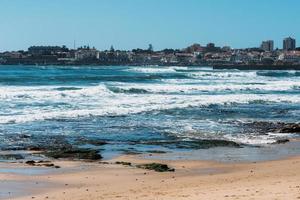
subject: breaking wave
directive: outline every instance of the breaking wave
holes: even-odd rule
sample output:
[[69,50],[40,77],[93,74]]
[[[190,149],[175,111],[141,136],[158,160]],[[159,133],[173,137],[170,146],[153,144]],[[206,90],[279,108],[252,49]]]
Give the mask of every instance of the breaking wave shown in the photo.
[[[182,95],[179,91],[193,90],[198,88],[186,88],[186,86],[172,86],[174,87],[154,85],[135,87],[134,88],[123,86],[112,87],[103,84],[96,86],[91,86],[73,89],[70,88],[61,90],[61,87],[49,87],[45,86],[37,87],[0,87],[0,94],[1,106],[6,105],[4,114],[0,114],[0,123],[13,123],[26,122],[38,120],[56,119],[63,118],[74,118],[92,116],[106,116],[111,115],[116,116],[125,115],[156,110],[166,110],[171,109],[204,106],[208,106],[214,104],[226,105],[235,104],[246,104],[256,102],[263,103],[273,102],[278,103],[283,102],[300,103],[300,99],[298,95],[282,94],[242,94],[212,95],[208,94],[204,95]],[[161,94],[158,92],[164,92],[167,94]]]

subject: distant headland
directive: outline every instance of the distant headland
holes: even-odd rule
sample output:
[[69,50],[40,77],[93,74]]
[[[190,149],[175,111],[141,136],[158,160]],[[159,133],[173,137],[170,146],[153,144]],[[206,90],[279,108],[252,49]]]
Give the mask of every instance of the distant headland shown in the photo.
[[290,70],[300,70],[300,47],[296,48],[296,40],[290,37],[283,39],[283,45],[282,49],[274,49],[274,42],[271,40],[263,41],[260,47],[240,49],[233,49],[228,46],[221,47],[217,47],[213,42],[203,46],[197,43],[182,49],[167,49],[156,51],[150,43],[147,49],[115,50],[113,46],[108,50],[101,51],[89,46],[85,46],[71,49],[64,46],[30,46],[28,50],[8,51],[0,53],[0,64],[3,65],[88,65],[131,65],[135,66],[146,65],[169,66],[212,66],[218,69],[224,69],[228,68],[233,69],[249,70],[254,69],[267,69]]

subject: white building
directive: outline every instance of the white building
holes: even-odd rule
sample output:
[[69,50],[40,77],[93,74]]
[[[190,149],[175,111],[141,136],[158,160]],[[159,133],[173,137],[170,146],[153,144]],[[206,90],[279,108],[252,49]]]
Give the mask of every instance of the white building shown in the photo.
[[78,49],[75,53],[75,60],[92,59],[99,59],[100,57],[100,52],[94,48],[90,49],[91,48],[84,48],[82,49]]

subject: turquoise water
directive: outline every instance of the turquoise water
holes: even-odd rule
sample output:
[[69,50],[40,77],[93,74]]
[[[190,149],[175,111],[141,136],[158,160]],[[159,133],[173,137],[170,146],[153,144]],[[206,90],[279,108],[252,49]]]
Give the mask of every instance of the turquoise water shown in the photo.
[[0,149],[4,150],[21,148],[34,144],[50,144],[59,140],[64,140],[75,144],[78,138],[105,140],[109,145],[98,147],[88,145],[92,148],[101,148],[102,152],[118,153],[126,151],[146,151],[157,150],[172,151],[185,148],[185,145],[175,145],[181,142],[192,140],[227,140],[246,145],[263,146],[270,144],[281,138],[294,137],[288,134],[259,133],[245,128],[244,124],[259,121],[300,122],[300,71],[249,71],[227,70],[213,70],[208,67],[134,67],[122,66],[116,67],[66,66],[0,66]]

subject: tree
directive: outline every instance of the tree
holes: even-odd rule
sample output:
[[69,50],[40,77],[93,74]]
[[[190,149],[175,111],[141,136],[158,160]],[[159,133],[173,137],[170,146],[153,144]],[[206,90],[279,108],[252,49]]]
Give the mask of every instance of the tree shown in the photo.
[[148,50],[150,53],[153,52],[153,45],[151,44],[149,44]]
[[113,46],[114,45],[111,45],[110,50],[110,52],[114,52],[115,50]]
[[200,54],[198,54],[197,57],[198,60],[202,60],[203,56]]
[[172,54],[176,53],[176,50],[172,49],[166,49],[162,50],[163,53],[168,54]]

